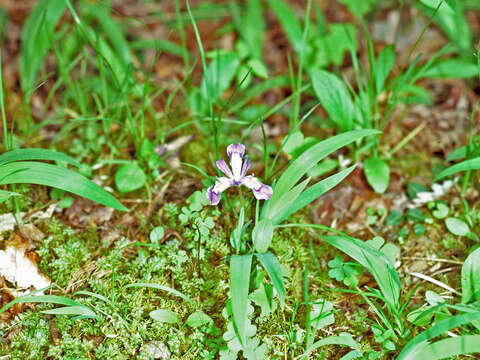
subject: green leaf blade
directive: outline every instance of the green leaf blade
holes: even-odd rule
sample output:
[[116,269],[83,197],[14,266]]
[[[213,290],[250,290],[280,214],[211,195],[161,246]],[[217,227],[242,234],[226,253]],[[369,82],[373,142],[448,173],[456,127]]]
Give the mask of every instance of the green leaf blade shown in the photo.
[[127,211],[129,210],[110,194],[101,187],[83,176],[70,170],[53,165],[39,162],[27,161],[20,161],[0,165],[0,173],[3,177],[0,180],[0,184],[13,184],[18,183],[44,185],[57,188],[89,199],[109,207],[122,211]]
[[230,286],[232,306],[232,310],[234,322],[239,339],[242,345],[246,345],[246,339],[247,313],[250,277],[252,260],[253,255],[249,254],[250,255],[235,255],[230,258]]

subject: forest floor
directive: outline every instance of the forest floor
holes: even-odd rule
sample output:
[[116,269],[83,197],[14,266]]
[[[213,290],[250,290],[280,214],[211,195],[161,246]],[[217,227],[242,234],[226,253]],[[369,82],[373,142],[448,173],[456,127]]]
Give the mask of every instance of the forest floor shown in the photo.
[[[271,1],[190,1],[202,46],[202,52],[185,3],[119,0],[100,4],[95,1],[72,2],[81,20],[79,26],[70,9],[56,0],[0,1],[2,78],[6,115],[12,148],[45,148],[63,152],[81,163],[79,171],[116,197],[129,211],[125,213],[61,190],[27,184],[1,187],[21,194],[0,202],[0,308],[0,359],[236,359],[284,359],[397,358],[410,340],[441,321],[458,315],[466,305],[461,273],[465,260],[479,245],[480,201],[477,172],[459,173],[434,182],[434,178],[454,162],[446,160],[453,151],[476,139],[479,115],[475,110],[480,91],[474,45],[479,38],[480,10],[474,2],[465,1],[454,33],[448,31],[449,12],[438,12],[448,24],[429,20],[428,12],[413,4],[368,0],[365,9],[351,1],[313,1],[307,38],[314,50],[304,56],[294,43],[296,24],[287,14],[281,21]],[[275,181],[311,144],[339,134],[342,130],[310,83],[311,67],[328,69],[344,82],[349,92],[359,92],[356,60],[369,73],[369,38],[375,55],[393,43],[394,63],[385,83],[395,84],[416,60],[421,66],[442,52],[459,61],[440,65],[411,83],[380,128],[377,144],[358,141],[333,152],[310,173],[311,184],[357,163],[345,180],[289,217],[290,224],[315,224],[311,227],[276,227],[269,250],[278,258],[285,287],[285,304],[283,308],[270,278],[256,268],[252,270],[249,316],[256,344],[246,351],[237,342],[227,303],[231,299],[229,261],[235,253],[231,235],[237,226],[241,208],[247,219],[255,220],[256,208],[250,190],[242,187],[226,190],[219,205],[210,205],[205,192],[218,174],[214,161],[225,157],[228,144],[245,143],[253,173],[275,189]],[[373,245],[390,259],[401,285],[402,312],[394,315],[376,291],[378,279],[351,256],[326,242],[323,236],[335,234],[314,225],[332,228]],[[237,54],[233,72],[211,66],[206,73],[217,77],[217,98],[204,99],[205,70],[202,64],[203,51],[210,66],[220,54]],[[375,153],[389,165],[388,189],[376,192],[365,174],[365,159]],[[304,35],[307,1],[285,1]],[[467,324],[439,333],[440,337],[480,334],[478,325]],[[385,86],[374,99],[382,118],[395,87]],[[327,337],[338,339],[348,333],[355,347],[333,341],[313,350],[312,344]],[[29,18],[35,5],[49,9],[44,23]],[[45,39],[34,25],[49,27],[57,7],[63,9]],[[60,297],[10,302],[41,289],[43,294]],[[459,23],[467,26],[471,51],[465,50]],[[249,19],[248,6],[260,5],[260,19]],[[346,41],[348,32],[354,35],[355,62]],[[26,58],[28,45],[39,55]],[[62,315],[58,305],[75,307]],[[420,319],[419,312],[439,306]],[[365,29],[357,15],[363,11]],[[249,28],[259,20],[260,28]]]

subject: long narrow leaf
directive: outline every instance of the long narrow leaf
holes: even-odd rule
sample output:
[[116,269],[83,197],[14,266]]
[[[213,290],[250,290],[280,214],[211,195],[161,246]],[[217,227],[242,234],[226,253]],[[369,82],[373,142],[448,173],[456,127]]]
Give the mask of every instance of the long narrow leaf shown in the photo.
[[416,358],[412,356],[421,345],[429,340],[434,338],[448,331],[453,328],[470,323],[477,320],[480,320],[480,313],[479,311],[473,312],[454,316],[447,319],[439,322],[434,325],[411,340],[405,345],[402,351],[397,358],[397,360],[403,360],[412,359]]
[[302,27],[295,14],[287,3],[282,0],[267,0],[268,4],[273,10],[284,30],[290,42],[297,53],[302,52],[303,34]]
[[430,360],[451,359],[452,357],[474,353],[480,353],[480,335],[464,335],[461,336],[443,339],[433,343],[424,342],[418,345],[401,359],[408,360],[413,360],[417,359]]
[[463,265],[461,271],[462,298],[462,303],[468,303],[474,301],[480,300],[480,248],[478,248],[468,256]]
[[246,344],[246,334],[245,334],[247,322],[248,295],[252,260],[252,254],[246,255],[235,255],[230,258],[230,287],[232,302],[232,310],[234,322],[239,340],[244,347]]
[[275,200],[276,198],[281,196],[289,190],[304,176],[307,171],[313,167],[324,158],[333,152],[343,147],[364,137],[379,134],[380,132],[376,130],[366,129],[356,130],[343,133],[319,142],[321,143],[316,144],[302,154],[287,168],[278,181],[275,187],[273,195],[271,199]]
[[468,160],[467,160],[451,166],[446,169],[442,171],[435,177],[435,181],[437,181],[441,179],[459,172],[470,170],[479,170],[480,168],[480,157],[472,159]]
[[131,288],[135,288],[142,287],[155,289],[165,291],[171,293],[171,294],[179,297],[190,303],[195,305],[194,301],[187,296],[180,292],[176,290],[169,287],[151,283],[133,283],[127,285],[122,288],[124,289]]
[[25,161],[19,161],[0,165],[0,184],[13,184],[18,183],[44,185],[54,187],[86,198],[121,211],[127,211],[129,210],[110,194],[102,188],[85,177],[73,171],[53,165],[39,162]]
[[284,194],[280,197],[275,197],[272,201],[272,198],[266,205],[266,209],[265,213],[262,213],[262,218],[267,218],[271,219],[274,224],[278,224],[279,222],[277,219],[278,215],[288,211],[289,208],[294,204],[296,200],[301,194],[309,183],[310,178],[303,181]]
[[357,350],[360,350],[360,345],[353,339],[351,335],[347,335],[329,336],[318,341],[313,344],[307,350],[301,357],[304,358],[312,352],[317,349],[323,346],[332,345],[338,345],[350,347]]
[[20,303],[50,303],[68,306],[83,306],[83,305],[71,299],[60,296],[52,295],[27,295],[16,298],[8,303],[0,309],[0,314],[4,312],[14,305]]
[[45,314],[56,315],[70,315],[81,316],[85,318],[87,317],[90,318],[96,318],[98,317],[96,313],[92,310],[86,306],[82,305],[77,305],[75,306],[67,306],[43,311],[41,312]]
[[314,185],[310,187],[298,196],[298,198],[288,207],[277,213],[273,220],[274,224],[278,224],[287,218],[292,214],[306,206],[313,201],[337,185],[342,181],[355,169],[356,165],[350,167],[345,169],[318,182]]
[[19,64],[19,70],[21,85],[23,90],[28,93],[34,88],[36,77],[43,64],[43,63],[51,44],[51,39],[55,28],[60,18],[65,10],[65,0],[40,0],[35,6],[33,10],[28,17],[22,30],[21,47],[21,52]]
[[39,160],[60,161],[65,162],[74,166],[79,167],[82,165],[79,162],[67,155],[63,153],[51,150],[38,148],[28,148],[24,149],[18,149],[10,151],[0,155],[0,165],[12,162],[18,161]]
[[399,277],[394,266],[386,256],[386,255],[361,241],[357,239],[340,236],[323,236],[322,239],[345,253],[357,261],[366,268],[368,269],[375,279],[386,301],[394,308],[398,308],[401,289],[401,285]]

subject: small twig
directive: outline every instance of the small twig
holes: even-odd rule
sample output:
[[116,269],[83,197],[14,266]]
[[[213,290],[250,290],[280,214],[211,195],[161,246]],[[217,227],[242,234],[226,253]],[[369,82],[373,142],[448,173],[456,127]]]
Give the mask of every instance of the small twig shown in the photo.
[[28,218],[37,212],[38,212],[46,208],[55,203],[59,203],[60,201],[56,199],[48,201],[46,204],[45,204],[26,213],[23,217],[23,219],[27,219]]
[[411,260],[418,260],[429,261],[438,262],[455,264],[459,265],[463,265],[463,262],[461,261],[450,260],[446,259],[434,258],[416,257],[415,256],[411,257],[403,257],[400,259]]
[[391,158],[392,155],[399,150],[415,137],[426,125],[428,123],[426,122],[427,121],[423,122],[413,130],[406,136],[389,152],[386,155],[387,158]]
[[446,290],[458,295],[462,295],[459,292],[447,285],[431,277],[420,273],[414,272],[409,272],[410,275],[413,276],[417,277],[424,280],[434,284],[445,289]]

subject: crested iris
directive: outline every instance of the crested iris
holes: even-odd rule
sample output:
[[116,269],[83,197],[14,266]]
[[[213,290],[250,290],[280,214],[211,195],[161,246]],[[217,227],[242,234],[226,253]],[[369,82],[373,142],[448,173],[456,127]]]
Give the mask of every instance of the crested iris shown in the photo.
[[251,189],[256,199],[261,200],[268,200],[272,195],[273,191],[271,187],[260,182],[257,178],[252,175],[246,175],[247,172],[250,166],[248,154],[244,158],[245,150],[245,146],[240,143],[235,144],[230,144],[227,148],[227,154],[229,158],[230,166],[228,166],[225,160],[221,159],[216,162],[216,165],[221,172],[226,176],[217,178],[216,183],[207,189],[207,197],[211,205],[217,205],[220,200],[221,193],[231,186],[238,186],[243,185]]

